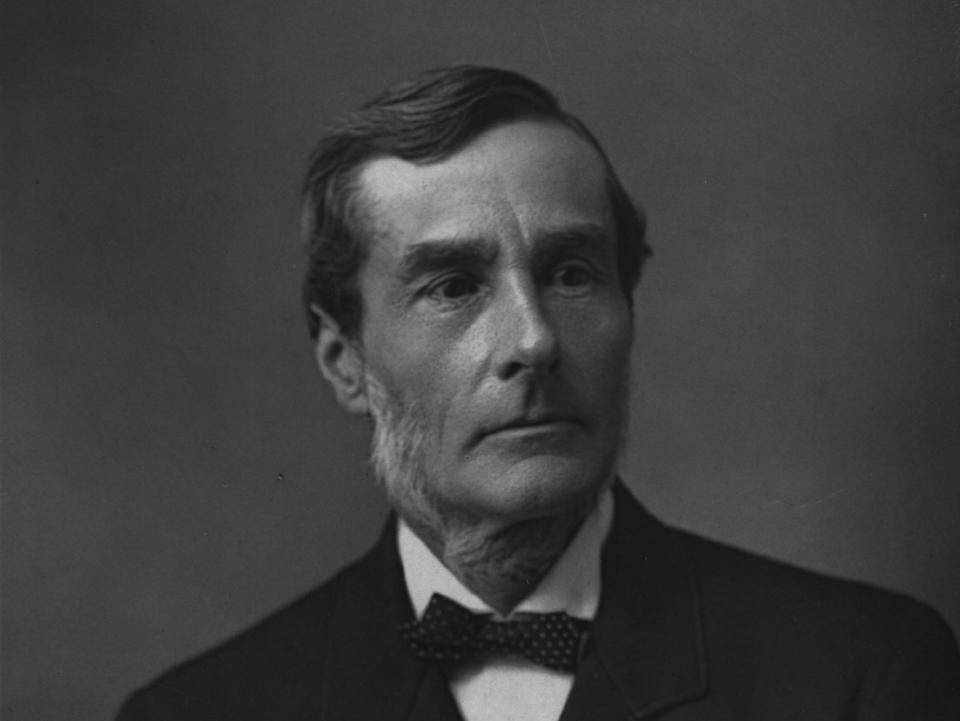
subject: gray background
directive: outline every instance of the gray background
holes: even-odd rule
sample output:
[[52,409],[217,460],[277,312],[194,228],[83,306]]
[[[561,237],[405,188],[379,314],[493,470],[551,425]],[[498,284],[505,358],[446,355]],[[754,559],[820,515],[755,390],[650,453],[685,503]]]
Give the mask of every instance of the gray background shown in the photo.
[[4,2],[2,19],[3,236],[3,719],[107,719],[128,691],[170,664],[225,637],[319,581],[369,544],[385,511],[364,464],[366,428],[339,412],[314,367],[298,304],[297,192],[305,157],[325,120],[412,71],[457,60],[497,64],[525,71],[548,84],[595,130],[648,214],[656,253],[639,295],[633,426],[625,476],[651,508],[671,522],[808,567],[879,583],[928,599],[959,626],[960,408],[960,112],[958,3],[878,0],[625,2],[219,2],[116,0],[105,2]]

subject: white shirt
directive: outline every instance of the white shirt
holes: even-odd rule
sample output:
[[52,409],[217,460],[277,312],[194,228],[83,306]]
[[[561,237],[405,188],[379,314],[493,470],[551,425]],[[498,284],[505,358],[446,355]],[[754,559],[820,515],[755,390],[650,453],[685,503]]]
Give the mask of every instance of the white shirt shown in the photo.
[[[557,721],[573,684],[573,674],[545,668],[515,654],[461,665],[450,679],[452,692],[465,721]],[[600,554],[612,520],[613,508],[612,493],[606,489],[568,547],[534,591],[515,608],[514,612],[547,612],[563,611],[577,618],[592,620],[596,614],[600,596]],[[413,608],[418,618],[422,617],[433,593],[440,593],[474,612],[497,613],[462,584],[433,554],[402,520],[398,525],[398,546],[406,584]]]

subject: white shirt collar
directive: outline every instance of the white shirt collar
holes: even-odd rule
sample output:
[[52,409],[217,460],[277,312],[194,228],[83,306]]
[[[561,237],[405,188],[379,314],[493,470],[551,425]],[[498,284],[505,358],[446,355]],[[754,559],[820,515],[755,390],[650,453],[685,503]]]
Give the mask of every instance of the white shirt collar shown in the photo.
[[[612,521],[613,509],[612,492],[607,488],[600,496],[596,505],[584,521],[571,543],[533,592],[515,608],[516,612],[545,612],[564,611],[575,617],[591,620],[595,617],[600,595],[600,553]],[[467,588],[440,562],[402,519],[398,524],[398,548],[408,592],[417,618],[422,616],[433,593],[440,593],[475,612],[490,613],[494,612],[486,603]]]

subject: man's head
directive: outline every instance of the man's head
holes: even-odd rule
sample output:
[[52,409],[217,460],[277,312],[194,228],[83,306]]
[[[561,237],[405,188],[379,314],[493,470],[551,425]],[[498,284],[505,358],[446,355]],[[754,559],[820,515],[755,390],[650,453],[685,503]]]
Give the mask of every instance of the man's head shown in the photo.
[[630,300],[644,258],[643,223],[595,140],[580,122],[562,111],[548,91],[520,76],[500,70],[462,67],[432,72],[386,93],[343,122],[314,153],[307,181],[304,228],[311,260],[304,292],[321,368],[347,410],[372,415],[375,425],[374,461],[394,505],[412,524],[434,528],[449,521],[510,523],[555,513],[592,497],[612,475],[624,423],[632,323]]
[[302,292],[311,338],[319,331],[319,318],[312,308],[322,308],[349,335],[354,335],[362,324],[363,304],[356,287],[356,276],[372,241],[366,231],[364,209],[357,197],[359,171],[373,158],[391,156],[423,164],[445,159],[492,126],[524,118],[537,118],[563,125],[591,145],[605,164],[606,183],[616,223],[621,286],[629,298],[640,277],[641,266],[651,252],[645,242],[645,221],[621,184],[598,142],[578,119],[564,111],[550,91],[520,74],[500,69],[472,66],[456,66],[429,71],[392,87],[331,127],[311,155],[303,192],[302,234],[309,262]]

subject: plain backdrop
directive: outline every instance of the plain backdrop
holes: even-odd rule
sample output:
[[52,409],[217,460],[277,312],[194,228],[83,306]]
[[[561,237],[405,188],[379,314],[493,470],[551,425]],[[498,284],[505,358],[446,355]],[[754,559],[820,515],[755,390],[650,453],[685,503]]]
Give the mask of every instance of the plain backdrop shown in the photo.
[[108,719],[128,692],[172,664],[226,637],[319,582],[370,544],[386,512],[365,464],[367,428],[339,411],[316,370],[299,306],[298,191],[306,156],[327,121],[409,73],[441,64],[473,62],[511,67],[545,82],[594,130],[649,217],[654,255],[638,295],[633,420],[623,476],[650,508],[669,522],[803,566],[892,587],[929,601],[960,627],[960,81],[960,6],[955,2],[872,0],[702,0],[475,2],[109,0],[95,3],[6,1],[2,11],[2,527],[2,714],[5,721]]

